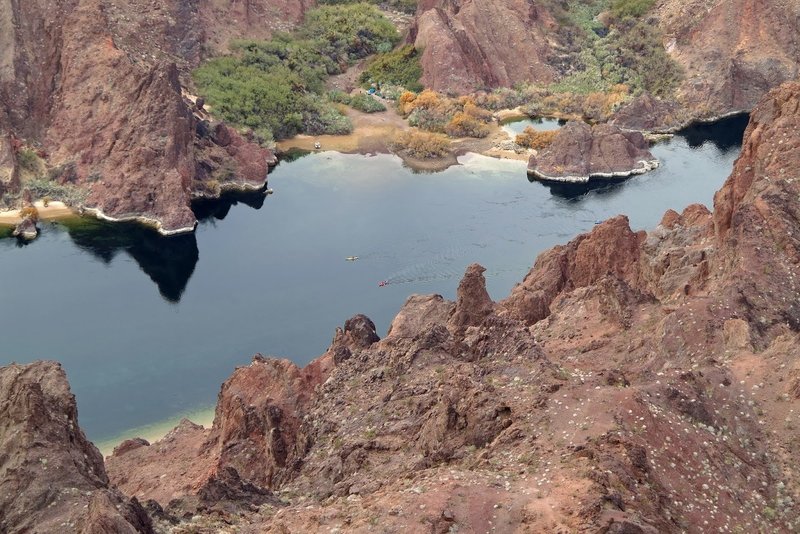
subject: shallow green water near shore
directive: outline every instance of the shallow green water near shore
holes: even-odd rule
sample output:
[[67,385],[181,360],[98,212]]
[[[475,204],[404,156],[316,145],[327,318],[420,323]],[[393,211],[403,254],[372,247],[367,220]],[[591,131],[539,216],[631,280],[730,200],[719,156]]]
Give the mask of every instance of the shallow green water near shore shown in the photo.
[[[668,207],[679,210],[696,201],[711,206],[713,195],[730,172],[739,149],[744,122],[741,118],[690,131],[652,149],[663,165],[659,170],[621,182],[580,185],[529,183],[523,163],[467,155],[460,165],[435,174],[414,174],[392,155],[364,156],[322,152],[279,164],[270,177],[271,196],[247,195],[195,206],[201,222],[196,234],[165,239],[144,228],[82,220],[67,224],[44,224],[41,238],[24,247],[12,238],[0,239],[0,364],[46,358],[63,362],[78,400],[81,424],[93,440],[104,441],[128,430],[213,405],[220,385],[236,366],[248,363],[253,353],[285,356],[303,365],[324,351],[338,325],[357,312],[369,315],[383,334],[408,294],[438,292],[451,299],[466,265],[476,260],[485,266],[490,295],[499,300],[524,276],[540,251],[591,229],[596,222],[619,213],[627,213],[635,229],[654,227]],[[358,262],[345,261],[346,256],[359,256]]]

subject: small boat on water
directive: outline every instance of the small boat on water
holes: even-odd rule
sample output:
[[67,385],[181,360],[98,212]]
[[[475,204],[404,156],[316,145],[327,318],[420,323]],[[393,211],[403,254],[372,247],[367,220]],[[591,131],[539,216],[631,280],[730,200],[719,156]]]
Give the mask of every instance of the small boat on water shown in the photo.
[[359,259],[359,257],[357,256],[348,256],[347,258],[346,256],[346,261],[355,261]]
[[270,195],[274,193],[273,189],[269,188],[265,190],[265,194],[268,195]]

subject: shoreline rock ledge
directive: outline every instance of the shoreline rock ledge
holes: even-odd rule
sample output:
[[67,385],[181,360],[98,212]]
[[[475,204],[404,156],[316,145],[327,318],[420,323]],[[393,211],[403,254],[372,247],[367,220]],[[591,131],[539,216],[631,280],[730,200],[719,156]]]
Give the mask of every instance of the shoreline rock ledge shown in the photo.
[[558,133],[550,146],[530,157],[528,165],[528,174],[536,179],[561,182],[584,183],[593,178],[623,178],[647,172],[658,167],[659,163],[649,150],[649,144],[641,133],[624,131],[614,125],[602,124],[591,126],[579,121],[570,121]]

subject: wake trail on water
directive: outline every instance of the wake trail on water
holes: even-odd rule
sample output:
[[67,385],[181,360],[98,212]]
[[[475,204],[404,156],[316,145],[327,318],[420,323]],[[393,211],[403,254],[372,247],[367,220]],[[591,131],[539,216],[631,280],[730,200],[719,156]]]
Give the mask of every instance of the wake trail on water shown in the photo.
[[[466,265],[464,259],[471,248],[467,249],[454,247],[434,255],[424,261],[412,263],[392,273],[382,281],[381,285],[424,283],[438,280],[459,279],[463,276]],[[495,277],[506,273],[519,271],[517,267],[507,266],[509,267],[487,269],[483,276],[490,277]],[[478,248],[484,248],[488,245],[472,244]]]

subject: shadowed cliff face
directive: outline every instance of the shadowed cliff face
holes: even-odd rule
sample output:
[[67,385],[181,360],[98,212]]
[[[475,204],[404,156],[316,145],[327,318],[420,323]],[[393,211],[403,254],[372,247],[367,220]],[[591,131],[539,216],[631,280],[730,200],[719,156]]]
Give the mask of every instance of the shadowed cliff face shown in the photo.
[[[800,314],[797,307],[800,219],[797,212],[800,84],[793,82],[771,92],[755,109],[735,171],[717,195],[714,214],[698,204],[666,215],[651,232],[633,232],[623,215],[599,224],[592,231],[540,255],[531,271],[506,300],[493,304],[486,293],[482,267],[471,265],[459,287],[457,303],[435,295],[410,297],[381,340],[366,317],[354,317],[338,331],[328,352],[305,369],[258,355],[250,366],[239,368],[221,389],[213,429],[203,430],[185,423],[157,444],[128,443],[107,460],[112,481],[137,498],[156,498],[177,516],[198,509],[228,510],[228,519],[267,532],[344,530],[367,531],[377,520],[387,532],[446,532],[450,530],[519,532],[590,531],[617,532],[680,532],[702,523],[712,530],[783,531],[798,526],[796,457],[800,449],[793,426],[800,401]],[[287,507],[273,516],[236,507],[229,497],[249,484],[260,492],[282,488]],[[230,481],[223,492],[202,489],[220,486],[220,480]]]

